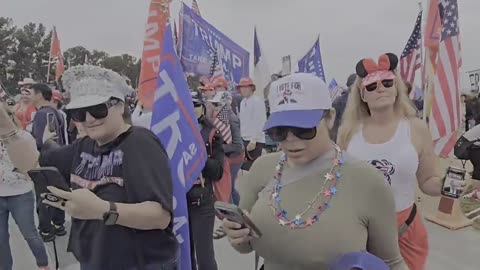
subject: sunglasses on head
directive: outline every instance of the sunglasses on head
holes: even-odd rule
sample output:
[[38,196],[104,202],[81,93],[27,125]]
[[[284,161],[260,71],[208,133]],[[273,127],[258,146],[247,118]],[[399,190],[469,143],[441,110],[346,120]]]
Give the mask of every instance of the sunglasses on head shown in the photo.
[[288,127],[273,127],[275,128],[267,129],[266,133],[273,141],[280,142],[286,140],[287,137],[289,132],[290,132],[295,136],[300,139],[305,140],[311,140],[315,137],[317,133],[317,129],[316,127],[310,128]]
[[72,119],[76,122],[84,122],[86,121],[86,117],[87,111],[93,118],[98,119],[102,119],[107,117],[108,115],[109,109],[119,103],[120,101],[116,99],[112,99],[104,103],[88,107],[75,109],[71,109],[70,112]]
[[389,88],[393,87],[394,83],[394,80],[392,79],[387,79],[389,80],[384,80],[375,82],[365,86],[366,91],[368,92],[372,92],[378,89],[380,82],[385,88]]

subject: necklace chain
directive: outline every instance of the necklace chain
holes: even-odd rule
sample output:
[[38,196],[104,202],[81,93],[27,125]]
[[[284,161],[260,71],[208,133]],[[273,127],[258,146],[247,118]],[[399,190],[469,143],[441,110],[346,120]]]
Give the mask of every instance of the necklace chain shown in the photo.
[[[339,147],[334,143],[332,142],[336,151],[336,154],[332,162],[332,166],[328,172],[324,177],[325,178],[321,190],[315,195],[313,199],[307,202],[307,207],[293,218],[290,218],[286,210],[281,208],[281,202],[280,193],[283,188],[281,181],[285,165],[287,161],[287,157],[284,153],[276,167],[276,173],[274,177],[275,185],[271,193],[270,200],[270,207],[272,210],[280,225],[288,227],[292,229],[301,229],[309,227],[318,222],[321,214],[330,207],[330,201],[337,193],[337,184],[341,176],[340,167],[344,164],[343,153]],[[304,216],[313,209],[317,205],[318,205],[316,214],[304,220]]]

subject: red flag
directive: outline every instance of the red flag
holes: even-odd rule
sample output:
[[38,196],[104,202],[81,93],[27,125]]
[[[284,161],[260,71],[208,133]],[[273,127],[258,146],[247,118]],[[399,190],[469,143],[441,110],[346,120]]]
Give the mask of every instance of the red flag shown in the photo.
[[168,1],[159,2],[155,0],[152,0],[149,9],[149,14],[145,34],[142,58],[138,94],[139,99],[144,107],[151,110],[153,105],[155,89],[156,89],[162,51],[163,37],[166,31],[165,26],[167,22],[169,15]]
[[54,61],[56,67],[55,72],[55,80],[58,81],[64,72],[65,70],[64,62],[63,61],[63,57],[60,46],[60,43],[56,30],[55,26],[53,30],[52,39],[50,53],[50,57],[49,64]]

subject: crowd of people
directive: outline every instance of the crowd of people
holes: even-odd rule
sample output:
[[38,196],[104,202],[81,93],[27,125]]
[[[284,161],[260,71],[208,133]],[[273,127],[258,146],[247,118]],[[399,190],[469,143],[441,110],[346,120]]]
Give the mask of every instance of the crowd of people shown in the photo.
[[[264,259],[263,270],[350,269],[355,266],[344,261],[364,261],[363,269],[423,270],[428,256],[428,236],[415,204],[415,193],[417,186],[428,195],[439,196],[444,176],[436,166],[431,135],[425,123],[416,116],[420,106],[410,101],[408,86],[398,77],[398,56],[389,53],[380,56],[378,60],[366,59],[359,61],[353,74],[347,80],[348,90],[332,103],[329,89],[321,79],[312,74],[297,73],[283,77],[274,75],[263,96],[251,78],[244,78],[231,90],[224,78],[203,81],[200,88],[191,90],[193,107],[209,157],[198,179],[187,195],[193,270],[217,270],[213,240],[226,237],[238,253],[255,253]],[[68,250],[74,254],[82,270],[176,270],[180,256],[173,230],[173,193],[167,153],[159,140],[149,129],[152,113],[132,97],[133,90],[118,73],[99,67],[86,65],[69,68],[61,78],[65,93],[27,78],[20,83],[21,96],[16,105],[3,103],[0,108],[0,148],[2,176],[0,180],[0,242],[7,244],[0,249],[0,270],[13,270],[13,262],[9,246],[8,219],[11,213],[35,257],[39,269],[46,270],[49,264],[44,244],[67,234],[66,217],[72,217]],[[215,182],[232,181],[230,203],[240,207],[263,234],[260,238],[253,237],[250,229],[227,219],[215,230]],[[70,192],[49,186],[50,192],[61,198],[58,202],[50,201],[32,187],[26,172],[39,166],[56,167],[70,186]],[[216,126],[219,119],[228,127],[227,131]],[[35,208],[39,218],[39,227],[34,222]],[[456,181],[454,185],[463,189],[463,181]]]

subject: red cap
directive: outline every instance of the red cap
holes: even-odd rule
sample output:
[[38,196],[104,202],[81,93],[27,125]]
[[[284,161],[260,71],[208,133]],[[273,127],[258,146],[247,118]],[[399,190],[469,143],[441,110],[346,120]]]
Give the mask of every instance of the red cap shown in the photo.
[[239,83],[236,87],[237,87],[237,89],[241,87],[254,86],[255,88],[255,85],[252,79],[248,77],[244,78],[242,78]]
[[63,94],[58,90],[53,90],[52,93],[52,99],[55,100],[62,101],[63,99]]
[[209,83],[204,86],[200,86],[199,89],[205,91],[210,90],[214,91],[212,90],[215,90],[214,85],[210,83]]
[[222,87],[226,88],[228,87],[228,83],[226,79],[224,77],[220,77],[220,78],[215,79],[213,83],[214,87]]

